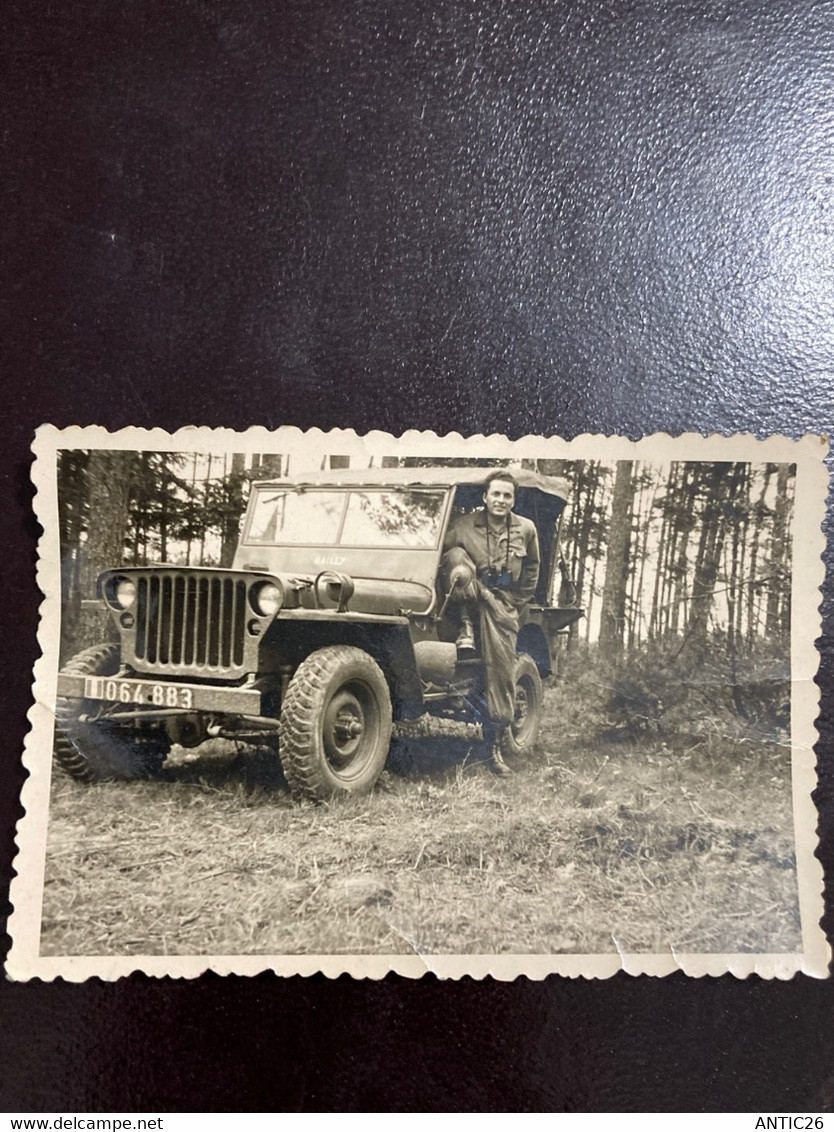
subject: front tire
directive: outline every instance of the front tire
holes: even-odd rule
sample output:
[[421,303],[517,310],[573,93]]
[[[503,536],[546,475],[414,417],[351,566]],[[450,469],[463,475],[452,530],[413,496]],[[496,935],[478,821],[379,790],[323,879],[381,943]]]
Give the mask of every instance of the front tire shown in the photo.
[[542,720],[543,710],[543,690],[541,678],[535,661],[528,654],[522,653],[517,656],[515,670],[515,716],[511,724],[503,732],[501,738],[501,751],[504,756],[515,757],[529,753],[535,748]]
[[[82,721],[81,717],[90,715],[102,707],[102,702],[62,697],[57,700],[54,751],[55,762],[63,771],[76,780],[86,783],[151,777],[159,771],[170,749],[170,741],[164,730],[156,724],[131,729],[115,724],[107,724],[106,717],[90,722]],[[102,644],[88,649],[72,658],[61,671],[68,674],[87,676],[112,676],[118,672],[120,664],[119,647],[114,644]]]
[[375,661],[361,649],[351,646],[334,646],[316,650],[300,664],[289,685],[282,707],[280,722],[280,756],[287,781],[294,792],[318,800],[345,793],[364,794],[372,790],[385,764],[391,740],[392,710],[390,695],[384,675]]

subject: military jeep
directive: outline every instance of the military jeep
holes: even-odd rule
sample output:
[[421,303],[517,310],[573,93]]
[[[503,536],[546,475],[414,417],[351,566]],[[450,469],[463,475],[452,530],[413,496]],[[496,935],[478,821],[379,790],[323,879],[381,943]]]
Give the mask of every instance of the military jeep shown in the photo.
[[[445,532],[455,516],[481,506],[485,469],[468,467],[343,469],[253,484],[232,569],[192,568],[171,565],[109,569],[97,579],[97,596],[112,619],[120,643],[104,643],[75,656],[58,675],[55,760],[69,774],[82,781],[149,776],[160,769],[172,745],[195,747],[213,737],[276,744],[285,776],[293,791],[314,798],[371,790],[387,762],[393,730],[466,723],[476,732],[485,715],[485,672],[479,652],[460,659],[456,647],[455,595],[468,579],[441,568]],[[536,522],[542,563],[537,592],[518,635],[515,720],[503,735],[504,753],[511,756],[532,748],[538,732],[542,707],[542,678],[552,671],[558,639],[583,612],[573,604],[551,605],[557,561],[558,526],[568,490],[563,481],[522,470],[514,473],[519,484],[514,510]]]

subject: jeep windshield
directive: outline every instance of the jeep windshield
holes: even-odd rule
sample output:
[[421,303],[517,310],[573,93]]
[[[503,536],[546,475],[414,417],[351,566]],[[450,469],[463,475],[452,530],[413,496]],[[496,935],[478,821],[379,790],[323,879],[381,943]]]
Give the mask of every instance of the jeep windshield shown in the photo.
[[376,489],[256,488],[256,497],[250,508],[243,541],[248,544],[284,546],[317,545],[376,549],[393,548],[435,548],[439,542],[444,510],[445,491],[441,489],[390,488]]

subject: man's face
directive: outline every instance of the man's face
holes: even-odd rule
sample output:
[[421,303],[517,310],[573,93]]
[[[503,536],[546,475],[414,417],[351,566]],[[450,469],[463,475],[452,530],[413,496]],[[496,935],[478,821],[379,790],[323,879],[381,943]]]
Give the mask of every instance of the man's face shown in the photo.
[[515,490],[512,482],[496,479],[491,482],[483,496],[487,512],[493,519],[504,519],[512,509],[514,502]]

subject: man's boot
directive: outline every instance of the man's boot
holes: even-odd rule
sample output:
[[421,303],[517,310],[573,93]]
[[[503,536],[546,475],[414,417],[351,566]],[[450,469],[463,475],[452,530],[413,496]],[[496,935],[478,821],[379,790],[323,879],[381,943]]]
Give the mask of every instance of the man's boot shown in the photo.
[[500,738],[496,738],[493,743],[490,758],[488,764],[492,773],[503,778],[509,776],[513,773],[504,760],[502,755]]
[[463,615],[460,622],[460,631],[456,641],[456,647],[458,655],[471,654],[475,652],[475,642],[473,622],[469,616]]

